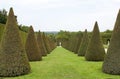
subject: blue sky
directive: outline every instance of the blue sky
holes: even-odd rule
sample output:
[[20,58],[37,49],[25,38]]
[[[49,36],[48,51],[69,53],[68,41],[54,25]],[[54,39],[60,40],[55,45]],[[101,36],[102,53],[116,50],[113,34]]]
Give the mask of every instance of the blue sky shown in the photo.
[[114,26],[115,21],[117,16],[117,14],[120,8],[120,0],[1,0],[0,2],[1,6],[0,9],[1,9],[5,8],[8,12],[10,7],[13,7],[15,15],[17,15],[19,24],[27,25],[28,26],[32,25],[33,26],[35,31],[41,30],[42,31],[57,31],[61,30],[74,31],[84,31],[84,29],[88,29],[88,31],[92,31],[95,21],[98,21],[98,26],[99,24],[100,31],[104,31],[108,29],[112,30]]

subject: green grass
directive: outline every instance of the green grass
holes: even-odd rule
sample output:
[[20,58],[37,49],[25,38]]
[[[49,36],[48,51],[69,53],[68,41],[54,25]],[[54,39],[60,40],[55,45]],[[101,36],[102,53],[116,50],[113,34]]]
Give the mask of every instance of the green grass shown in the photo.
[[25,75],[17,77],[5,78],[6,79],[120,79],[120,76],[116,75],[111,75],[103,73],[101,69],[102,63],[103,62],[93,62],[85,61],[84,57],[79,57],[75,54],[71,53],[73,52],[68,51],[61,47],[57,47],[56,49],[51,52],[51,54],[50,54],[46,57],[44,57],[42,61],[32,62],[30,62],[32,71],[27,75]]

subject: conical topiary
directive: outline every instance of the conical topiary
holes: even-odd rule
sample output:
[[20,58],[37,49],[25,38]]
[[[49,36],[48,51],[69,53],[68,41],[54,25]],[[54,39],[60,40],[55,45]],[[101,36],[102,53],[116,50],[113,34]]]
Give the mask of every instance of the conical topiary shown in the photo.
[[71,37],[69,39],[69,49],[72,53],[73,52],[75,44],[75,34],[71,35]]
[[53,46],[54,44],[48,36],[46,36],[46,39],[48,43],[49,49],[50,47],[50,53],[53,49]]
[[45,40],[44,39],[44,35],[43,34],[45,33],[41,33],[41,35],[43,43],[43,47],[46,54],[47,56],[48,52],[46,46]]
[[40,30],[37,35],[37,40],[40,51],[40,54],[41,52],[42,56],[46,56],[47,54],[47,53],[44,48],[44,45],[42,37]]
[[71,36],[69,40],[69,48],[68,49],[76,54],[78,53],[78,50],[81,43],[82,37],[83,36],[81,32],[80,31],[72,35]]
[[35,36],[34,31],[32,27],[33,26],[30,26],[27,38],[25,47],[26,49],[27,54],[29,61],[37,61],[42,60],[42,56],[40,52],[40,50],[38,46],[37,40]]
[[50,54],[51,51],[48,40],[46,37],[44,31],[42,35],[44,43],[48,54]]
[[76,53],[76,50],[78,42],[78,37],[76,33],[74,37],[73,35],[72,44],[72,52]]
[[47,49],[44,41],[43,34],[42,32],[41,35],[43,43],[43,47],[46,54],[47,56]]
[[89,61],[100,61],[104,60],[105,52],[101,39],[99,30],[97,22],[96,22],[94,27],[92,36],[90,42],[89,42],[87,50],[85,55],[85,59]]
[[89,41],[89,37],[87,33],[87,29],[86,29],[83,36],[81,44],[78,51],[78,56],[84,56],[86,52],[88,45]]
[[112,35],[109,47],[108,46],[107,56],[106,54],[105,58],[102,69],[103,71],[103,72],[107,73],[112,74],[120,75],[120,11],[119,9],[119,13],[118,13],[116,21]]
[[76,54],[77,54],[82,40],[82,36],[83,36],[81,32],[79,31],[76,35],[75,40],[72,41],[75,41],[74,48],[73,52]]
[[16,20],[14,14],[13,10],[14,9],[10,8],[10,11],[8,16],[7,23],[6,23],[3,37],[1,41],[0,52],[0,76],[17,76],[29,73],[30,71],[30,67],[28,59],[24,48],[22,44],[22,42],[19,31]]
[[68,47],[69,45],[68,50],[69,50],[73,52],[74,47],[75,43],[75,34],[73,33],[71,33],[71,37],[69,39],[69,43]]

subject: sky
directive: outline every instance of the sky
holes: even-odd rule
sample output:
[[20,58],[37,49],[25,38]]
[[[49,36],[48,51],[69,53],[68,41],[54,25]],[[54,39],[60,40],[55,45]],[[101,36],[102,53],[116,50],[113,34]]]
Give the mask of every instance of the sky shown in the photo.
[[88,31],[92,31],[95,23],[95,21],[97,21],[99,26],[100,31],[104,31],[108,29],[111,30],[113,29],[118,12],[120,8],[120,0],[0,0],[0,9],[7,9],[5,10],[9,11],[10,7],[13,7],[15,15],[17,15],[17,19],[19,24],[25,25],[29,26],[32,25],[35,31],[41,30],[42,31],[58,31],[62,30],[71,31],[84,31],[86,28]]

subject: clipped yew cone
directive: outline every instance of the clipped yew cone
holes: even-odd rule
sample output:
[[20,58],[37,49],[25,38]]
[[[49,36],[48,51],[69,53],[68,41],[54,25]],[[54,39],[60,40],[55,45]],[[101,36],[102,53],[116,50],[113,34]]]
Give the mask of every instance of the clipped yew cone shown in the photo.
[[40,30],[37,35],[37,40],[40,51],[40,52],[42,55],[43,56],[47,56],[47,53],[45,49],[44,44],[42,37]]
[[89,37],[87,33],[87,29],[86,29],[83,36],[81,44],[78,51],[78,56],[83,56],[87,53],[86,52],[88,45],[89,41]]
[[119,13],[118,13],[114,28],[111,39],[110,44],[108,48],[107,55],[106,54],[105,58],[102,68],[103,72],[110,74],[119,75],[120,75],[120,11],[119,9]]
[[7,21],[7,23],[6,23],[3,37],[1,41],[0,50],[0,76],[9,77],[17,76],[27,74],[30,72],[30,66],[25,50],[22,44],[22,42],[19,31],[16,20],[14,14],[13,10],[11,7],[9,13]]
[[38,61],[42,60],[42,53],[41,55],[39,47],[37,41],[37,40],[35,36],[34,31],[32,26],[30,26],[27,38],[25,47],[26,49],[27,54],[29,61]]
[[99,29],[97,22],[95,22],[95,23],[92,36],[90,42],[89,42],[87,50],[85,55],[85,59],[88,61],[103,61],[104,60],[105,52],[102,41],[100,34]]
[[50,54],[51,50],[47,36],[46,36],[44,32],[42,35],[44,43],[47,53],[48,54]]

